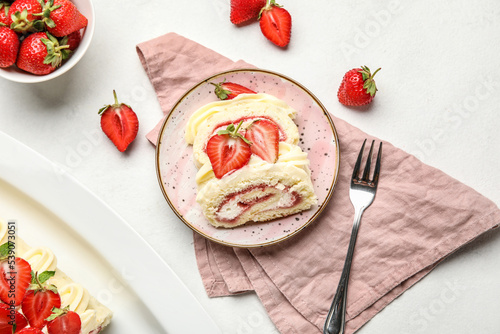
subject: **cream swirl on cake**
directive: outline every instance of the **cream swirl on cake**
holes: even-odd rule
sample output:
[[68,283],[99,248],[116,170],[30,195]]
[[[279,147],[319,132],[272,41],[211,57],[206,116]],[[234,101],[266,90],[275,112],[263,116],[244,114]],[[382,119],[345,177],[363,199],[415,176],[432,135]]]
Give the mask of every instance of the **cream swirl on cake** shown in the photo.
[[[57,288],[57,292],[60,296],[62,308],[68,306],[70,310],[75,312],[80,316],[81,324],[81,334],[97,334],[110,323],[112,316],[112,312],[105,306],[98,301],[80,284],[75,282],[57,267],[57,258],[49,248],[45,247],[31,247],[16,235],[15,242],[15,247],[17,256],[27,261],[33,274],[40,274],[44,272],[54,272],[54,275],[47,280],[47,284],[53,285]],[[7,243],[7,224],[0,219],[0,226],[1,244]],[[23,311],[20,307],[19,312]],[[45,327],[42,331],[46,332]]]
[[101,329],[105,319],[102,318],[102,312],[98,312],[100,307],[97,302],[81,284],[73,282],[65,285],[58,290],[61,297],[61,306],[63,307],[68,306],[70,310],[76,312],[80,315],[82,326],[82,333],[89,333],[98,328],[101,327]]
[[32,248],[25,252],[22,256],[30,264],[33,271],[40,273],[46,271],[52,271],[56,270],[57,264],[57,260],[52,251],[45,247],[41,247],[37,248]]
[[87,310],[88,305],[90,297],[88,291],[80,284],[72,282],[63,286],[59,289],[59,293],[61,298],[61,305],[65,306],[69,306],[70,310],[74,311],[78,313],[82,313]]
[[[309,209],[317,203],[317,198],[314,192],[307,154],[297,144],[299,140],[298,128],[293,120],[298,113],[285,102],[271,95],[270,94],[242,94],[231,100],[212,102],[196,110],[187,122],[185,140],[193,146],[194,163],[199,169],[196,175],[198,190],[196,200],[201,207],[205,216],[213,226],[229,228],[252,222],[261,222],[291,215]],[[250,145],[258,145],[258,149],[253,150],[249,160],[241,166],[223,174],[214,171],[214,159],[209,156],[214,150],[208,151],[210,143],[214,137],[227,135],[234,137],[224,142],[225,147],[217,151],[233,155],[235,148],[231,141],[243,138]],[[277,134],[269,137],[276,138],[276,147],[271,143],[266,143],[270,126],[261,123],[270,123],[275,125]],[[268,159],[266,154],[260,154],[267,149],[278,149],[276,158]],[[256,135],[247,135],[253,126],[261,126]],[[219,131],[226,129],[225,134]],[[229,131],[230,126],[234,127]]]

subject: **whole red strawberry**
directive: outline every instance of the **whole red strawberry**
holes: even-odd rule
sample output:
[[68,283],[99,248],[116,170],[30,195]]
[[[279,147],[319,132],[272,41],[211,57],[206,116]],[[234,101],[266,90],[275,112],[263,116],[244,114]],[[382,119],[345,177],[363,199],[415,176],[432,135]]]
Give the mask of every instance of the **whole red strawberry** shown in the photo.
[[60,66],[63,60],[69,57],[68,45],[61,46],[56,38],[48,33],[44,32],[37,32],[26,37],[21,44],[17,61],[17,66],[21,69],[37,75],[44,75],[53,72],[56,68]]
[[13,327],[13,319],[15,326],[15,333],[20,333],[21,330],[28,325],[28,323],[25,317],[15,309],[11,309],[7,304],[0,303],[0,334],[10,334],[14,333]]
[[18,35],[11,29],[7,27],[0,26],[0,67],[5,68],[15,64],[17,57],[19,49],[20,44]]
[[380,68],[376,70],[372,75],[370,69],[364,65],[361,68],[352,69],[345,74],[342,81],[337,94],[339,102],[347,106],[360,106],[368,104],[373,100],[377,91],[377,87],[373,78]]
[[229,82],[225,82],[216,83],[210,83],[216,87],[214,92],[219,99],[224,100],[230,100],[241,94],[256,94],[256,92],[246,87],[236,83]]
[[41,31],[43,28],[43,24],[40,16],[42,12],[42,6],[38,0],[15,0],[11,5],[7,14],[8,24],[11,28],[17,32],[22,33]]
[[135,139],[138,132],[139,122],[136,114],[131,107],[123,103],[119,103],[115,91],[113,91],[115,102],[114,104],[105,106],[98,111],[101,116],[101,127],[103,131],[115,145],[119,151],[124,152],[132,141]]
[[0,27],[2,24],[9,25],[8,13],[10,6],[10,2],[0,1]]
[[88,19],[83,15],[71,1],[67,0],[46,0],[44,8],[44,20],[46,24],[48,32],[57,37],[62,37],[70,34],[75,31],[77,31],[86,27],[88,23]]
[[80,43],[82,38],[81,34],[79,30],[73,32],[67,36],[64,37],[60,43],[61,45],[65,44],[69,46],[69,48],[68,49],[72,51],[76,50]]
[[57,308],[53,310],[53,314],[47,318],[48,323],[47,328],[49,334],[80,334],[81,328],[81,320],[79,315],[75,311],[70,311],[68,307],[62,309]]
[[261,10],[266,4],[266,0],[231,0],[231,4],[230,19],[232,23],[238,25],[245,22],[258,17]]
[[289,43],[291,35],[292,20],[289,12],[281,6],[275,3],[275,0],[268,0],[266,6],[261,11],[259,21],[261,30],[264,36],[273,43],[278,46],[283,47],[287,46]]
[[30,327],[43,328],[47,322],[46,318],[48,318],[52,313],[52,308],[59,308],[61,305],[61,299],[56,287],[53,285],[45,283],[54,275],[55,271],[46,271],[40,274],[34,273],[32,279],[30,287],[23,300],[22,305],[22,309],[23,313],[28,320]]
[[241,126],[242,122],[240,122],[236,128],[233,124],[229,125],[226,130],[221,130],[215,135],[211,137],[207,143],[206,151],[212,166],[213,171],[216,177],[220,179],[225,175],[246,165],[249,161],[252,153],[249,141],[237,132]]

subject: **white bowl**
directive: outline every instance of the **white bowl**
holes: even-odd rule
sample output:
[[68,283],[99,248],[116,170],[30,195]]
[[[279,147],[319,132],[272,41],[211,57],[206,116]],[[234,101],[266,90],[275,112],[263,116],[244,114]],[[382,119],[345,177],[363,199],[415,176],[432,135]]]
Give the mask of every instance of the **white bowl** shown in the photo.
[[16,66],[12,66],[8,68],[0,68],[0,76],[9,80],[22,83],[36,83],[50,80],[63,74],[71,69],[83,56],[87,50],[91,42],[93,36],[95,25],[94,16],[94,8],[91,0],[71,0],[82,14],[88,19],[88,24],[86,28],[82,30],[82,39],[80,44],[71,56],[71,57],[52,73],[45,75],[35,75],[19,69]]

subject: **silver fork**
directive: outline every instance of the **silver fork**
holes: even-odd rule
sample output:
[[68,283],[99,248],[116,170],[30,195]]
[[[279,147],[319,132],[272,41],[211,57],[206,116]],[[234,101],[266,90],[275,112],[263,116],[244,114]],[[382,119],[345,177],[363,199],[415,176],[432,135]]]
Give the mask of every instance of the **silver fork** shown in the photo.
[[373,153],[374,140],[372,142],[364,170],[361,177],[359,177],[360,166],[366,141],[366,138],[362,146],[353,171],[350,187],[350,199],[355,210],[354,221],[348,250],[343,270],[339,282],[335,296],[326,319],[325,325],[323,331],[324,334],[343,334],[345,330],[345,317],[347,292],[350,270],[361,217],[365,209],[371,205],[375,197],[380,173],[380,163],[382,151],[382,143],[380,143],[372,181],[370,178],[370,170],[372,151]]

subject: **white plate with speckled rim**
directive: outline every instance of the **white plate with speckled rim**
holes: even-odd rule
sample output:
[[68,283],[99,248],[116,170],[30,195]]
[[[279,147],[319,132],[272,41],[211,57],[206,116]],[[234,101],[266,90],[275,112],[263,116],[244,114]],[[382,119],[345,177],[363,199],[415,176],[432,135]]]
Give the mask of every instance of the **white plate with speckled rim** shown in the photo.
[[[324,106],[309,90],[294,80],[276,72],[258,69],[242,69],[218,73],[202,81],[186,92],[174,106],[161,127],[156,148],[156,167],[159,184],[166,200],[175,213],[187,226],[208,239],[227,246],[248,248],[271,245],[294,236],[315,220],[326,206],[331,197],[337,180],[340,160],[338,136],[333,122]],[[270,94],[286,102],[298,112],[295,121],[299,129],[300,139],[299,146],[308,154],[315,192],[318,197],[318,204],[309,210],[290,216],[263,223],[248,224],[230,229],[213,227],[204,216],[200,207],[196,201],[197,188],[195,178],[197,170],[192,158],[193,149],[184,140],[185,127],[190,115],[203,105],[217,100],[212,83],[224,81],[241,84],[257,92]]]

